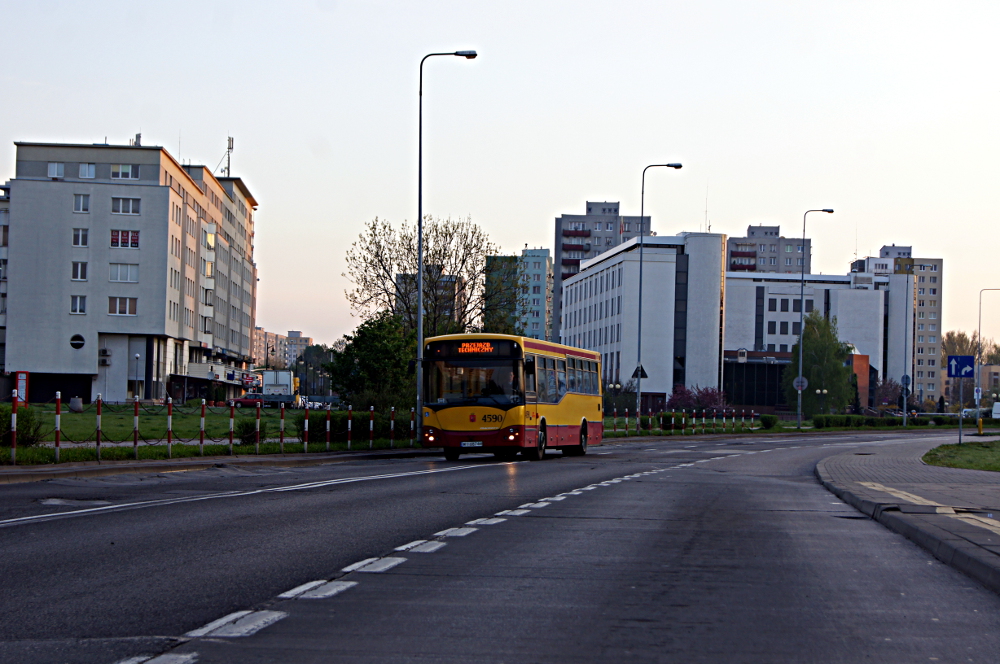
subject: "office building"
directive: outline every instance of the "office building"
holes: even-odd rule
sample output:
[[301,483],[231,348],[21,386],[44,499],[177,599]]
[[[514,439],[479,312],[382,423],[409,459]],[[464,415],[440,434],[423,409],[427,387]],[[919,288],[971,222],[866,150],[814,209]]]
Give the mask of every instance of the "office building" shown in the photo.
[[5,371],[29,372],[29,400],[46,402],[59,390],[64,398],[78,396],[88,401],[100,394],[106,400],[188,398],[222,399],[241,393],[251,354],[251,331],[254,327],[257,273],[253,258],[255,200],[242,178],[214,176],[205,166],[181,165],[162,147],[142,146],[139,135],[130,145],[93,145],[17,142],[15,177],[3,186],[10,204],[1,236],[9,240],[3,273],[8,313],[0,315]]
[[[676,383],[691,387],[719,387],[721,368],[724,282],[723,278],[725,235],[710,233],[682,233],[675,236],[643,237],[642,365],[648,377],[642,380],[643,408],[663,408]],[[569,276],[563,284],[565,305],[560,333],[564,343],[601,352],[604,383],[628,383],[638,366],[638,302],[639,252],[638,238],[632,238],[592,258],[582,260],[579,272]]]
[[811,273],[811,239],[787,238],[780,235],[780,226],[751,226],[747,230],[747,236],[738,238],[730,237],[727,242],[727,270],[735,272],[742,271],[760,273],[788,273],[801,274],[804,265],[806,274]]
[[561,325],[564,281],[580,271],[582,261],[593,258],[637,236],[650,234],[650,217],[619,216],[619,202],[595,202],[587,201],[585,215],[562,215],[555,219],[555,232],[553,258],[554,267],[552,297],[552,326],[550,340],[559,342],[558,331]]

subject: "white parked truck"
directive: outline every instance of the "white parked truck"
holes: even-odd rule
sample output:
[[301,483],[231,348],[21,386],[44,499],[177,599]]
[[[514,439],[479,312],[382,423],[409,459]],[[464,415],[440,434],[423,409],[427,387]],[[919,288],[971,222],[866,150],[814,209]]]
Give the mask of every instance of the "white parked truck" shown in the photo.
[[296,393],[296,380],[290,370],[264,370],[259,372],[261,376],[261,388],[263,405],[276,407],[281,403],[285,403],[286,407],[293,407],[297,405],[298,397]]

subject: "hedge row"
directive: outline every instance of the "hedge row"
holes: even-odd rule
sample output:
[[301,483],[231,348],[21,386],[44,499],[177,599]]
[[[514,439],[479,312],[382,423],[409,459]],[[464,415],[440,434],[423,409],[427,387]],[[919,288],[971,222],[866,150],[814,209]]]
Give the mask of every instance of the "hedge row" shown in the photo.
[[[813,419],[814,428],[845,427],[888,427],[903,426],[903,417],[881,417],[854,415],[815,415]],[[910,426],[926,426],[932,422],[936,425],[958,424],[957,418],[940,415],[929,417],[909,417],[906,422]],[[992,418],[986,418],[983,422],[992,422]]]

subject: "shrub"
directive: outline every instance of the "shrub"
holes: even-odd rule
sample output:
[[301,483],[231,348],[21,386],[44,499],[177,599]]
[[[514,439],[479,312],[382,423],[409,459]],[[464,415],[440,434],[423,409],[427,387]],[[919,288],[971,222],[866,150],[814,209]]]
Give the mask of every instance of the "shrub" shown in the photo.
[[930,423],[930,419],[925,417],[915,417],[909,419],[909,424],[916,426],[926,426]]
[[935,425],[943,425],[947,424],[952,420],[949,417],[941,415],[935,415],[932,419]]
[[[17,445],[21,447],[31,447],[41,442],[43,438],[41,421],[36,410],[28,406],[19,404],[17,416]],[[9,444],[11,433],[11,404],[0,404],[0,426],[2,430],[0,437],[4,445]]]
[[[254,445],[256,441],[256,434],[255,419],[246,418],[236,420],[234,427],[234,435],[239,441],[239,445]],[[267,422],[262,420],[260,424],[260,441],[264,441],[267,436]]]
[[816,415],[812,417],[814,428],[824,428],[830,426],[829,421],[829,416],[820,415]]
[[777,416],[769,414],[763,414],[759,417],[761,424],[764,429],[770,429],[774,428],[777,424],[779,419]]

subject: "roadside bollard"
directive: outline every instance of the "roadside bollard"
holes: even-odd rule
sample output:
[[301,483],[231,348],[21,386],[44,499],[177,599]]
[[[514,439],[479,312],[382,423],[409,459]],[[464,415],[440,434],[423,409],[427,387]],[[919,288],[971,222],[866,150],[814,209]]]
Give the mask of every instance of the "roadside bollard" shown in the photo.
[[374,406],[370,406],[370,449],[373,449],[374,433]]
[[58,464],[60,460],[61,421],[61,392],[56,391],[56,398],[55,429],[54,433],[55,447],[55,460]]
[[330,442],[331,420],[331,404],[327,402],[326,411],[326,434],[325,438],[326,442],[326,451],[330,451]]
[[133,432],[134,457],[137,461],[139,457],[138,448],[139,426],[139,398],[137,395],[134,399]]
[[681,422],[681,435],[686,435],[686,409],[682,409]]
[[18,405],[18,394],[16,389],[12,391],[11,434],[11,461],[13,465],[16,465],[16,446],[17,442],[16,437],[16,424]]
[[411,449],[414,445],[415,425],[415,408],[411,407],[410,432],[410,445]]
[[234,401],[230,401],[229,435],[229,455],[234,456],[234,432],[235,410],[235,406]]
[[389,439],[390,445],[391,450],[394,446],[394,432],[395,412],[395,408],[391,406],[390,421],[390,435]]
[[741,410],[741,433],[745,433],[746,429],[745,420],[745,410]]
[[262,401],[257,401],[256,409],[255,432],[255,453],[258,454],[260,453],[260,433],[261,411]]
[[613,409],[613,430],[616,435],[617,432],[617,409],[615,406]]
[[96,450],[98,463],[101,461],[101,443],[102,433],[101,429],[102,409],[102,396],[99,392],[97,396],[96,415]]
[[350,404],[348,407],[347,436],[347,449],[350,450],[352,446],[352,407]]
[[200,430],[199,431],[199,451],[201,456],[204,456],[205,421],[205,416],[206,400],[202,398],[201,403]]
[[284,452],[284,419],[285,413],[284,402],[280,402],[280,407],[279,430],[279,450],[282,455]]
[[172,458],[172,398],[168,396],[167,401],[167,454],[168,458]]
[[707,432],[706,425],[706,412],[703,408],[702,415],[702,433],[704,436]]
[[309,430],[309,412],[308,401],[304,411],[304,420],[303,439],[304,453],[308,454]]
[[671,425],[670,430],[671,428],[671,436],[673,436],[675,432],[675,422],[676,414],[673,410],[671,413],[671,420],[670,418]]
[[629,412],[627,407],[625,410],[625,436],[628,437],[629,431]]
[[718,433],[717,428],[717,411],[713,410],[713,434]]

